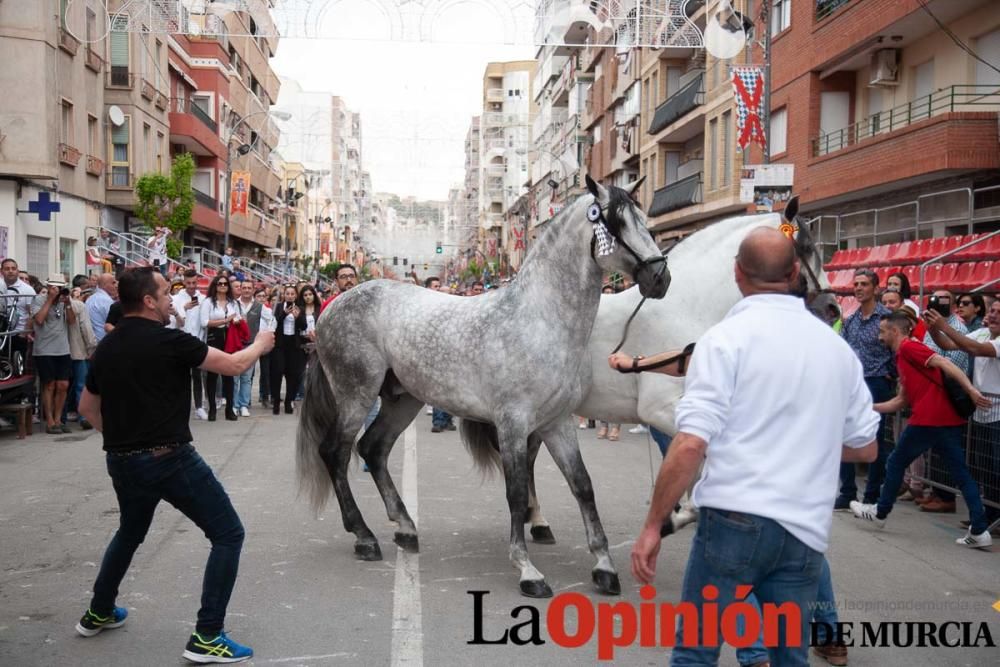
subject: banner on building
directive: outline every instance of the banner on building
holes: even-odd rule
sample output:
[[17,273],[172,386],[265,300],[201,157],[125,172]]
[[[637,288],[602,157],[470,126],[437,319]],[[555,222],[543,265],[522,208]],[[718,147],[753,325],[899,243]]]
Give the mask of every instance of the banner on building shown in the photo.
[[756,142],[764,149],[766,140],[765,133],[761,120],[763,111],[764,88],[766,84],[763,68],[759,67],[732,67],[732,79],[737,112],[736,117],[736,128],[737,144],[742,150],[746,150],[750,143]]
[[250,172],[246,171],[233,171],[231,175],[231,193],[230,214],[241,213],[248,214],[248,201],[250,189]]
[[740,201],[747,204],[754,203],[758,212],[771,212],[776,204],[787,201],[791,198],[794,181],[794,164],[769,164],[767,165],[747,165],[741,170],[740,193]]
[[324,256],[328,256],[331,252],[331,233],[327,232],[323,232],[320,237],[320,253]]

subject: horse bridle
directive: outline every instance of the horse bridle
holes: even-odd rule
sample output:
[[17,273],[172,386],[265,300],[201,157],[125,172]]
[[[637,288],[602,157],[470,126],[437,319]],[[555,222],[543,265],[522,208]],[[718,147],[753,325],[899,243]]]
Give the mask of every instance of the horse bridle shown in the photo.
[[808,253],[797,243],[793,243],[794,251],[800,262],[800,266],[805,269],[808,278],[807,282],[811,281],[813,288],[810,292],[808,283],[805,297],[808,303],[821,294],[831,294],[835,292],[830,288],[822,288],[819,279],[810,264]]

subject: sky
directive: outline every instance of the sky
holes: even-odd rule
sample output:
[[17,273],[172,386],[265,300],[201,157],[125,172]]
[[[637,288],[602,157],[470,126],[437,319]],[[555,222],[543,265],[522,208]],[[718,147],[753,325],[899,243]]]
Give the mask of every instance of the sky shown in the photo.
[[[314,5],[327,5],[323,19],[286,29],[271,64],[277,75],[297,80],[306,92],[326,92],[343,97],[349,108],[362,114],[362,160],[372,176],[374,190],[427,199],[445,200],[451,187],[461,185],[464,178],[464,139],[472,116],[482,112],[482,77],[487,62],[534,58],[534,48],[527,39],[516,39],[517,45],[504,44],[504,29],[498,14],[489,7],[490,2],[506,7],[508,0],[455,3],[444,15],[424,24],[431,40],[406,39],[418,33],[419,19],[414,1],[404,7],[395,32],[404,39],[390,40],[390,25],[382,11],[366,0],[311,0]],[[280,3],[275,10],[279,24],[285,19]],[[394,0],[386,0],[387,6],[396,7]],[[323,37],[302,37],[305,32]]]

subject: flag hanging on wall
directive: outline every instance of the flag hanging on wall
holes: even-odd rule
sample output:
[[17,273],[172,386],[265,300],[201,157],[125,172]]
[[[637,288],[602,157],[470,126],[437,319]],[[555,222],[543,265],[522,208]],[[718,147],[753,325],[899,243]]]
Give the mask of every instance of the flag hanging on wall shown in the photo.
[[737,143],[742,150],[746,150],[750,143],[755,142],[765,149],[765,133],[761,120],[763,112],[763,103],[765,80],[763,69],[759,67],[733,67],[732,72],[732,79],[737,112],[736,116],[737,128],[736,126]]
[[248,210],[248,197],[250,190],[250,172],[246,171],[233,171],[231,175],[232,188],[231,193],[230,214],[240,213],[247,214]]

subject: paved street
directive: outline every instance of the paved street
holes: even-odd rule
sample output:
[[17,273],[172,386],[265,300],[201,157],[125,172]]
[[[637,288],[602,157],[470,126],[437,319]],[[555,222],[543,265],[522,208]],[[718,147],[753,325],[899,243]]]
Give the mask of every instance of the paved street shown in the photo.
[[[273,417],[256,407],[253,417],[236,422],[193,423],[197,447],[226,485],[248,530],[241,569],[227,624],[234,638],[254,646],[257,664],[575,665],[596,663],[596,640],[578,649],[559,649],[542,629],[543,646],[472,646],[472,590],[490,590],[484,601],[484,636],[493,640],[512,624],[510,611],[530,601],[517,594],[517,578],[507,559],[508,514],[499,478],[481,483],[455,433],[430,434],[430,418],[422,415],[392,453],[394,476],[404,495],[414,495],[402,474],[406,444],[415,462],[421,553],[400,560],[375,486],[356,465],[351,480],[368,523],[381,539],[384,562],[356,562],[334,501],[317,521],[296,494],[293,454],[296,416]],[[131,612],[126,626],[86,640],[72,629],[85,607],[101,553],[117,525],[116,506],[97,435],[35,436],[19,442],[8,429],[0,439],[0,665],[167,665],[184,663],[180,653],[193,624],[208,545],[198,530],[171,507],[162,507],[122,589],[119,601]],[[837,596],[842,604],[909,601],[954,604],[955,610],[842,611],[841,620],[989,621],[994,641],[1000,641],[1000,615],[989,607],[1000,595],[1000,555],[955,547],[961,515],[925,516],[909,504],[897,509],[883,533],[873,533],[845,514],[835,517],[831,559]],[[639,603],[638,589],[627,571],[630,544],[645,509],[650,486],[650,446],[646,437],[624,434],[621,442],[598,441],[590,430],[581,432],[582,445],[625,590],[621,599]],[[530,547],[535,562],[555,591],[590,592],[591,556],[587,553],[578,508],[545,452],[537,465],[541,500],[559,543]],[[851,665],[996,665],[996,649],[919,648],[856,648],[851,651]],[[692,529],[669,539],[661,556],[657,590],[660,602],[676,601]],[[665,665],[667,650],[635,647],[616,651],[617,664]],[[722,664],[736,665],[732,650],[724,650]],[[547,601],[535,602],[543,619]]]

